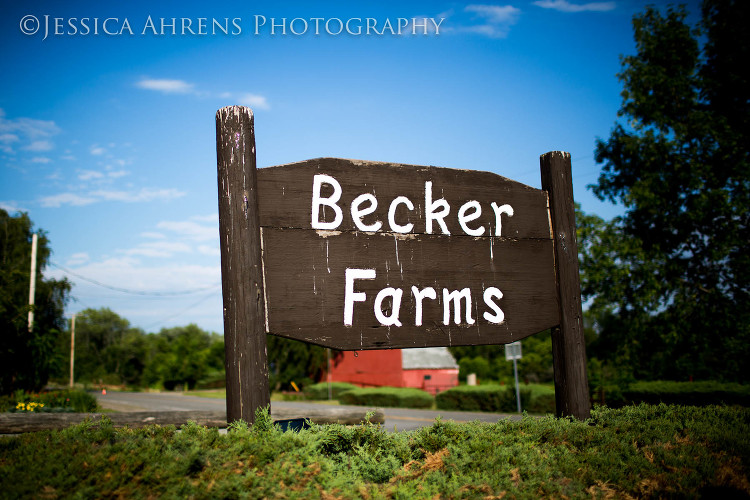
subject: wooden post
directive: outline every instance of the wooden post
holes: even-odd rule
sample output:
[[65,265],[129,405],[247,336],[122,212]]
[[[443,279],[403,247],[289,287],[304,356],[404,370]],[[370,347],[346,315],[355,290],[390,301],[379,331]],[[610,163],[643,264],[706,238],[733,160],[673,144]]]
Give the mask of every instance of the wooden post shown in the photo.
[[557,151],[544,154],[540,159],[542,189],[548,191],[550,215],[554,240],[554,256],[560,315],[560,326],[552,329],[552,340],[557,416],[572,416],[579,419],[584,419],[590,417],[590,405],[588,389],[585,346],[576,237],[574,204],[571,169],[571,158],[569,153]]
[[37,256],[38,236],[35,232],[32,236],[31,263],[30,274],[29,310],[28,315],[28,331],[31,332],[33,328],[34,316],[35,294],[37,267]]
[[75,339],[75,323],[76,315],[74,314],[71,320],[71,334],[70,357],[70,366],[69,386],[72,390],[74,386],[74,361]]
[[240,420],[253,424],[256,409],[270,405],[266,351],[265,306],[261,252],[261,240],[258,210],[254,124],[252,111],[246,107],[233,106],[220,109],[216,115],[217,161],[222,283],[224,311],[224,326],[227,397],[227,422]]

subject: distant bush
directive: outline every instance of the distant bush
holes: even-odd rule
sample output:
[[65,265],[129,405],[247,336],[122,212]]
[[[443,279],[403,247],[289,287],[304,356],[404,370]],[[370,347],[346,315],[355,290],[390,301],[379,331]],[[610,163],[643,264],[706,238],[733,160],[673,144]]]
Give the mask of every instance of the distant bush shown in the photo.
[[428,393],[418,389],[410,388],[378,387],[374,388],[359,388],[344,392],[338,396],[339,403],[346,404],[390,407],[415,408],[431,408],[434,401],[433,397]]
[[218,389],[226,387],[226,378],[224,370],[211,370],[202,378],[196,383],[195,389],[199,390],[204,389]]
[[692,382],[653,381],[649,382],[637,382],[631,384],[621,392],[625,403],[637,404],[643,402],[650,404],[657,404],[661,403],[697,406],[703,406],[715,404],[720,404],[750,406],[750,386],[733,383],[724,383],[712,381]]
[[[304,392],[307,399],[314,400],[321,400],[328,399],[328,382],[322,382],[305,387]],[[359,387],[351,383],[339,382],[332,382],[331,385],[333,399],[338,399],[338,396],[344,392],[356,389]]]
[[532,395],[528,408],[522,408],[530,413],[539,414],[556,414],[556,401],[554,392],[551,394]]
[[[436,401],[437,409],[448,410],[499,412],[517,412],[517,406],[515,389],[509,386],[489,385],[479,386],[460,386],[452,388],[437,395]],[[531,398],[531,389],[525,387],[520,389],[521,404],[523,408],[527,408]]]
[[44,391],[37,393],[27,393],[18,391],[12,395],[0,397],[0,412],[77,412],[86,413],[95,412],[98,408],[97,400],[93,395],[87,392],[78,390],[56,390],[52,391]]

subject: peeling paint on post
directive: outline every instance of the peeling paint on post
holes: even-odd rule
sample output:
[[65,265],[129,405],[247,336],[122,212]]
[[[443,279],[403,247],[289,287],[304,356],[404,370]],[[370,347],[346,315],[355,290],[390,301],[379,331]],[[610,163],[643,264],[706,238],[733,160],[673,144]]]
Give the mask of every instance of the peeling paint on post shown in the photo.
[[266,346],[265,311],[257,187],[253,112],[247,107],[233,106],[220,109],[216,115],[216,126],[219,220],[224,318],[225,359],[227,390],[227,422],[242,420],[253,424],[256,408],[268,407],[270,403]]
[[554,255],[560,314],[560,325],[552,329],[553,358],[556,400],[556,412],[558,416],[572,416],[582,420],[590,417],[590,404],[588,388],[583,320],[580,285],[570,153],[556,151],[541,155],[540,162],[542,188],[549,193],[549,210],[554,238]]

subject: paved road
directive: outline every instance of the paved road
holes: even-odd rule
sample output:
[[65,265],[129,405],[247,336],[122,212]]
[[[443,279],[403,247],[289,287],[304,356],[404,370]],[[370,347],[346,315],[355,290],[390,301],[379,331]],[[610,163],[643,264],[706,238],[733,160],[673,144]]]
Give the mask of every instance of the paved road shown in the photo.
[[[176,410],[221,411],[226,410],[226,403],[224,399],[207,398],[167,392],[159,393],[114,392],[110,391],[105,395],[97,394],[98,403],[104,408],[120,411]],[[514,414],[484,413],[434,410],[418,410],[395,408],[384,408],[385,416],[385,422],[384,427],[388,430],[412,430],[433,424],[436,417],[441,416],[443,420],[453,420],[459,422],[466,422],[476,420],[493,423],[505,418],[516,420],[520,419],[520,415]],[[304,402],[281,402],[273,401],[271,407],[296,409],[304,412],[305,408],[325,408],[329,405]],[[366,411],[366,407],[353,406],[349,408]]]

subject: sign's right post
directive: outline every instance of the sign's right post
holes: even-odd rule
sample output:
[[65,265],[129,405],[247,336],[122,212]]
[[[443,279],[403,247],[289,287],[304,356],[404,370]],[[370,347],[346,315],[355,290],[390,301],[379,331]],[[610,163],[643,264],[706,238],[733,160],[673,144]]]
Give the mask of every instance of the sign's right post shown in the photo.
[[565,152],[553,151],[540,156],[540,164],[542,189],[548,192],[551,224],[554,242],[555,276],[559,302],[560,318],[560,325],[552,329],[552,341],[557,417],[572,416],[578,419],[587,419],[590,415],[590,406],[588,386],[577,246],[570,154]]

